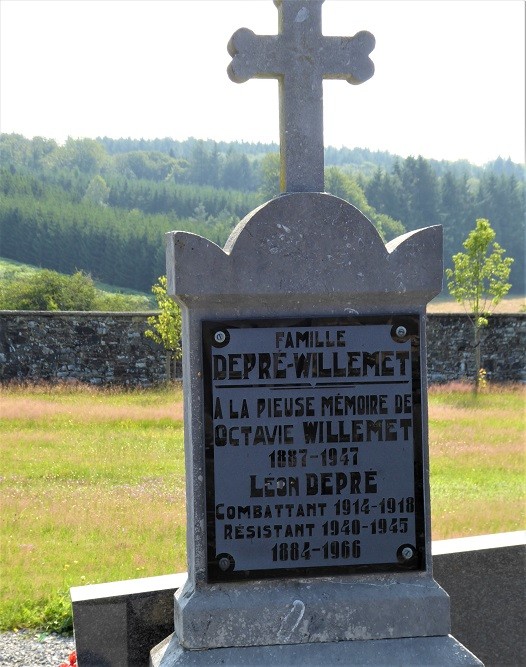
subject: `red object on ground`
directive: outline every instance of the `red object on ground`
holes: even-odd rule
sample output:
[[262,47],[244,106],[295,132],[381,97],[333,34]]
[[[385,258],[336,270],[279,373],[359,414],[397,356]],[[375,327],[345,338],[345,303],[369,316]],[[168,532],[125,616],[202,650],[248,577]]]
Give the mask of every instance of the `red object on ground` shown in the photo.
[[57,667],[77,667],[77,660],[76,651],[72,651],[74,652],[71,652],[68,658],[68,663],[64,662],[60,663],[61,664]]

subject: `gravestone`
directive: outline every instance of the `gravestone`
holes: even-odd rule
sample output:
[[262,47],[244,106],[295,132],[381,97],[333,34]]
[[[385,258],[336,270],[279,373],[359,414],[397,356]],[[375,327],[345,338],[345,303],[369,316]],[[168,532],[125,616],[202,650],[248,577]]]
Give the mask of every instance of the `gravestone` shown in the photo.
[[174,633],[151,652],[152,666],[227,664],[419,664],[475,665],[482,664],[450,635],[449,597],[432,578],[428,469],[425,306],[442,289],[442,228],[431,227],[411,232],[385,245],[373,225],[350,203],[323,192],[323,160],[321,82],[327,76],[358,83],[373,75],[370,53],[375,39],[365,31],[352,38],[324,37],[321,32],[321,0],[275,0],[280,16],[278,36],[257,36],[245,28],[235,33],[229,45],[231,78],[240,82],[252,77],[277,77],[280,84],[282,184],[285,193],[250,213],[235,229],[223,249],[204,238],[184,232],[168,234],[167,260],[169,291],[182,306],[183,324],[188,579],[175,598]]

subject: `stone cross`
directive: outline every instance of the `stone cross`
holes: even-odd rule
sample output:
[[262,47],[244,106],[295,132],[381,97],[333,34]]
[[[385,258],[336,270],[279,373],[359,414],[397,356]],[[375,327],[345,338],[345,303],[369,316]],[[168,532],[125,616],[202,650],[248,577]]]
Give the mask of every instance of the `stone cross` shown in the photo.
[[242,28],[235,32],[228,45],[228,50],[233,59],[228,69],[229,78],[240,84],[251,78],[277,78],[279,82],[280,117],[281,187],[282,192],[324,191],[323,94],[323,79],[343,79],[353,84],[359,84],[369,79],[374,74],[374,65],[367,55],[374,49],[375,39],[369,32],[361,31],[353,37],[323,36],[321,22],[321,6],[324,0],[273,0],[279,11],[279,35],[256,35],[250,29]]

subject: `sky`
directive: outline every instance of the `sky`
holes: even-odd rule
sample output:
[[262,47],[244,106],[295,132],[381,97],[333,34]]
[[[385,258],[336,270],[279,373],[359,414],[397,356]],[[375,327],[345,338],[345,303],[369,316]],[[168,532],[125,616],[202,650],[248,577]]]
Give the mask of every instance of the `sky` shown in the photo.
[[[271,0],[0,0],[0,131],[58,140],[99,136],[143,138],[169,137],[180,140],[190,137],[228,141],[279,142],[277,81],[254,79],[242,84],[232,83],[225,72],[231,59],[225,47],[235,30],[244,26],[259,34],[276,34],[278,11]],[[376,47],[371,56],[376,68],[373,78],[357,87],[341,80],[324,82],[324,143],[328,146],[385,150],[403,157],[410,155],[450,161],[465,159],[480,165],[499,157],[525,162],[525,2],[516,0],[325,0],[322,11],[323,34],[349,36],[366,29],[376,37]]]

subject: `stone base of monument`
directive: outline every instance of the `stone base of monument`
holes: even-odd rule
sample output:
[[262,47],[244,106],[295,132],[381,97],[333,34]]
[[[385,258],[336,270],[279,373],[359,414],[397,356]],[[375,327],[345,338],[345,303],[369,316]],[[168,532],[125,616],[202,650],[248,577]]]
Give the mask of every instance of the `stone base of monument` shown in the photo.
[[483,665],[480,661],[460,643],[451,636],[406,638],[381,640],[328,642],[324,643],[222,648],[197,651],[182,648],[176,636],[172,635],[152,650],[150,667],[171,667],[177,665],[231,665],[309,665],[324,666],[337,665],[416,665],[420,666],[431,665]]
[[171,667],[177,665],[267,665],[271,664],[294,665],[352,664],[357,665],[482,665],[480,661],[449,634],[449,598],[442,588],[427,574],[396,574],[308,579],[268,580],[219,584],[193,590],[190,581],[176,594],[175,615],[175,633],[152,650],[150,667]]
[[449,597],[431,577],[410,573],[379,575],[334,576],[316,579],[261,580],[220,584],[192,589],[189,579],[175,597],[174,628],[182,644],[189,649],[279,644],[322,643],[354,640],[385,639],[420,636],[444,636],[450,633],[449,612]]

